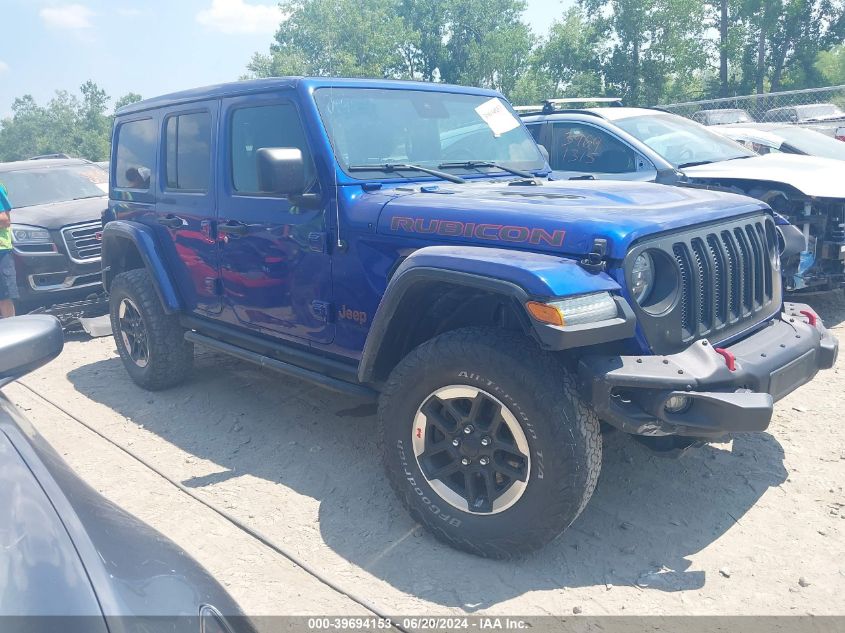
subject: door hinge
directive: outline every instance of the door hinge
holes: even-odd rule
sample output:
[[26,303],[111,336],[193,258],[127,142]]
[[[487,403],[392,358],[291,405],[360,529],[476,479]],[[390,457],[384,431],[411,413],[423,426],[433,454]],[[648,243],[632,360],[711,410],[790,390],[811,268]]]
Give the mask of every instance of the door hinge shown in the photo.
[[329,323],[333,321],[333,316],[334,312],[331,303],[329,302],[319,300],[315,300],[311,302],[312,313],[315,318],[324,323]]

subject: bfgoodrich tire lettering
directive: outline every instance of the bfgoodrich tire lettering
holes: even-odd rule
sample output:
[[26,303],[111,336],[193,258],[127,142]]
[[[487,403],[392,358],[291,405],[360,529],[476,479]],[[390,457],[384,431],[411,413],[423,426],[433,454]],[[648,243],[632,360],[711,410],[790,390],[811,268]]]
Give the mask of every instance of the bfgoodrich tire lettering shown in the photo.
[[182,382],[191,370],[193,359],[193,345],[184,340],[184,329],[180,326],[176,315],[169,315],[164,312],[148,273],[143,268],[122,273],[116,276],[110,290],[110,316],[113,334],[119,354],[130,377],[140,386],[149,390],[160,390],[174,386]]
[[[392,487],[415,519],[425,525],[435,536],[455,547],[488,557],[505,558],[540,548],[568,527],[585,507],[596,485],[601,463],[600,425],[593,411],[578,396],[574,378],[556,358],[539,350],[531,340],[518,334],[487,328],[469,328],[444,334],[416,348],[393,370],[381,395],[379,414],[386,470]],[[506,407],[518,423],[528,444],[526,485],[516,500],[497,512],[486,496],[468,492],[467,498],[478,502],[461,509],[462,502],[450,492],[443,496],[443,486],[432,487],[428,480],[435,473],[450,471],[446,456],[434,465],[445,470],[433,470],[425,452],[419,460],[421,428],[414,423],[422,406],[436,393],[462,385],[489,395]],[[493,453],[485,452],[480,439],[463,447],[464,425],[474,426],[468,416],[472,402],[450,409],[448,417],[458,428],[449,427],[434,440],[438,448],[458,440],[451,454],[466,457],[466,472],[479,472],[482,456],[492,463]],[[469,491],[467,475],[453,474],[445,481],[453,493]],[[483,421],[465,434],[470,437],[485,429]],[[497,485],[508,486],[507,479],[497,479]],[[510,466],[520,463],[516,456]]]

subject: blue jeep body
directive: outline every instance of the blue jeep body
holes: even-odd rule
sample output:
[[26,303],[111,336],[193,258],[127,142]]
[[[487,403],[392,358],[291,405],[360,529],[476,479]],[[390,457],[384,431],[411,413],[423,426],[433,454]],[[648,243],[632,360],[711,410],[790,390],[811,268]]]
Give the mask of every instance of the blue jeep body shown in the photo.
[[[549,167],[523,125],[497,92],[472,88],[399,81],[288,78],[242,82],[180,93],[129,105],[118,112],[114,130],[110,201],[103,236],[104,284],[112,291],[112,321],[121,357],[138,383],[155,389],[177,383],[182,374],[151,383],[147,375],[158,362],[152,323],[179,323],[175,347],[181,337],[340,390],[371,396],[383,390],[405,358],[432,340],[470,327],[521,337],[526,360],[537,353],[562,364],[579,385],[571,391],[606,422],[634,434],[713,437],[735,430],[765,430],[775,401],[835,362],[837,344],[807,306],[783,306],[772,210],[757,200],[737,195],[635,182],[548,181]],[[357,100],[362,90],[421,113],[416,125],[402,128],[402,165],[388,167],[385,153],[358,167],[350,165],[356,145],[341,146],[356,130],[341,131],[344,116],[354,116],[370,102]],[[249,127],[243,108],[291,108],[303,129],[299,148],[264,148],[255,139],[267,126]],[[198,112],[207,132],[207,177],[180,188],[177,169],[191,173],[171,152],[196,124]],[[435,156],[456,161],[479,159],[483,164],[457,167],[431,160],[408,168],[413,152],[433,151],[418,127],[446,125],[463,100],[484,112],[435,140]],[[639,305],[631,289],[640,263],[651,261],[654,303]],[[141,290],[113,292],[118,279],[142,270],[156,294],[155,307]],[[490,154],[468,155],[476,147],[498,147],[507,138],[506,154],[520,159],[493,165]],[[449,536],[451,543],[492,556],[521,548],[511,543],[490,549]],[[256,178],[238,162],[243,154],[258,171],[261,191],[239,192],[237,183]],[[455,530],[472,519],[447,517],[441,510],[447,503],[459,508],[446,490],[434,515]],[[299,178],[304,155],[307,186],[283,194],[289,178]],[[152,165],[133,165],[149,142],[154,149]],[[380,132],[378,120],[371,129],[361,123],[361,144]],[[474,463],[482,442],[461,458]],[[601,311],[600,317],[577,317],[580,309]],[[503,477],[495,485],[504,499],[509,485]],[[464,489],[453,478],[446,487]]]

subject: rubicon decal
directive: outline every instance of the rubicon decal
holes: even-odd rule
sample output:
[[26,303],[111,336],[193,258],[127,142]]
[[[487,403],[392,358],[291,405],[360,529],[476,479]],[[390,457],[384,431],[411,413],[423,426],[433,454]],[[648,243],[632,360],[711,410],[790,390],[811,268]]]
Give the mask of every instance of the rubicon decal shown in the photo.
[[563,245],[566,230],[558,229],[550,231],[540,228],[536,228],[514,225],[508,225],[466,222],[447,220],[396,216],[391,219],[391,230],[401,232],[420,234],[432,234],[440,236],[466,237],[494,241],[501,241],[513,243],[528,243],[536,245],[544,244],[559,247]]

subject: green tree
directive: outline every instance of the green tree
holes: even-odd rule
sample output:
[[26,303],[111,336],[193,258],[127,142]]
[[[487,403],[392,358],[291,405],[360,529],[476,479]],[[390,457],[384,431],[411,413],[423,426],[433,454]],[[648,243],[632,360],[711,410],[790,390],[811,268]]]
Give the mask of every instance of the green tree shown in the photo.
[[572,7],[560,19],[552,24],[547,38],[538,48],[533,57],[532,66],[535,75],[543,78],[537,82],[541,84],[545,93],[542,97],[548,98],[568,96],[574,97],[599,96],[603,93],[602,86],[602,61],[597,52],[603,45],[602,37],[595,24],[589,21],[581,7]]
[[[34,155],[54,153],[63,153],[96,161],[106,160],[109,156],[110,140],[113,117],[108,111],[109,96],[92,81],[87,81],[80,88],[81,97],[62,90],[57,91],[46,106],[39,106],[31,95],[26,95],[15,100],[12,107],[12,116],[0,122],[0,160],[6,161],[26,159]],[[141,97],[131,93],[120,101],[136,101]]]
[[247,69],[255,76],[307,75],[326,76],[410,77],[415,73],[413,52],[417,46],[416,34],[406,26],[395,0],[285,0],[279,4],[287,18],[280,25],[268,55],[256,54]]
[[139,93],[130,92],[125,95],[117,99],[115,106],[115,111],[116,111],[125,106],[138,102],[142,100],[142,97]]
[[705,5],[694,0],[581,0],[581,5],[592,18],[592,23],[602,38],[603,70],[606,86],[624,97],[632,104],[655,103],[672,88],[677,92],[679,85],[688,91],[690,82],[701,83],[702,70],[707,64],[707,50],[705,34]]

